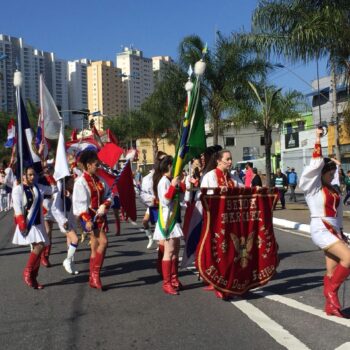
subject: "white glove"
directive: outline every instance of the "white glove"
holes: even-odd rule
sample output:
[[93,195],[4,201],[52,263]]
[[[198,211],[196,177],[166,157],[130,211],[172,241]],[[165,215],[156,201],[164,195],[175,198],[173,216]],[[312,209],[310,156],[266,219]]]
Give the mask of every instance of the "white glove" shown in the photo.
[[97,215],[100,215],[101,216],[105,214],[106,212],[106,207],[103,203],[102,205],[100,205],[97,211]]

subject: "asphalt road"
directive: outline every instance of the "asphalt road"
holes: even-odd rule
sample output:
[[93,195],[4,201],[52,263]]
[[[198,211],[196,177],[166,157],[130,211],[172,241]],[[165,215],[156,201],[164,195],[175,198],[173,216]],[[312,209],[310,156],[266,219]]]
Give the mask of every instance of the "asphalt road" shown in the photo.
[[[81,272],[78,276],[69,276],[61,266],[66,253],[64,237],[55,229],[51,260],[53,267],[39,269],[39,281],[45,284],[45,290],[34,290],[25,286],[20,277],[28,256],[28,247],[15,247],[10,243],[13,231],[11,215],[1,215],[0,220],[0,349],[70,349],[168,349],[270,349],[350,349],[350,321],[324,316],[323,311],[322,282],[324,271],[322,254],[306,235],[297,235],[290,231],[275,230],[280,248],[281,262],[275,277],[267,286],[249,293],[245,299],[236,299],[231,302],[225,302],[216,298],[213,293],[204,291],[193,269],[181,271],[181,280],[187,287],[179,296],[166,296],[161,289],[161,281],[155,270],[156,250],[146,250],[147,240],[139,226],[122,223],[122,235],[118,237],[110,235],[109,245],[102,273],[102,282],[109,288],[105,293],[88,288],[88,268],[89,248],[86,242],[80,245],[76,256],[77,266]],[[339,291],[350,314],[350,282]],[[141,206],[138,217],[142,217]]]

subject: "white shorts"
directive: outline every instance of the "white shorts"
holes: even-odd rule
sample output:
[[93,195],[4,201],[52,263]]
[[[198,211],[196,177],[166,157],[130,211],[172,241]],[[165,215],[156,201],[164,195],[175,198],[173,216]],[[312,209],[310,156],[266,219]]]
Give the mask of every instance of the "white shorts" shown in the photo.
[[[315,245],[317,245],[320,249],[325,250],[341,239],[334,234],[329,231],[323,222],[321,218],[312,218],[311,221],[310,228],[312,241],[313,241]],[[335,227],[337,231],[340,229]]]

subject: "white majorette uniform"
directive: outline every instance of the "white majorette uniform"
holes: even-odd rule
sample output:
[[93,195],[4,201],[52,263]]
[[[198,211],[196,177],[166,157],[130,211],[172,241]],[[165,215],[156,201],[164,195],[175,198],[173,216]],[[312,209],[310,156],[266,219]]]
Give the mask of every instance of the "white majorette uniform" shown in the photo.
[[94,229],[108,231],[107,220],[106,215],[96,215],[100,205],[104,204],[107,210],[110,206],[112,201],[110,189],[95,175],[90,175],[85,171],[75,182],[73,192],[73,213],[80,218],[83,229],[86,233],[86,228],[85,226],[86,222],[90,221],[94,223]]
[[311,223],[310,225],[311,237],[314,243],[320,248],[325,250],[335,243],[342,239],[342,217],[343,211],[342,202],[339,193],[334,189],[322,185],[321,179],[322,175],[322,170],[325,163],[323,158],[320,144],[315,144],[315,146],[310,165],[305,168],[300,179],[299,186],[304,192],[311,216]]
[[149,207],[153,205],[154,205],[154,201],[155,197],[153,191],[153,180],[154,170],[152,169],[149,174],[142,179],[141,185],[141,189],[140,198],[143,204]]
[[[219,168],[215,168],[204,175],[200,185],[201,188],[217,188],[221,186],[226,186],[227,188],[242,187],[243,187],[243,184],[236,181],[232,178],[229,172],[228,171],[225,175]],[[213,190],[208,190],[207,194],[213,194]]]
[[27,245],[34,243],[44,242],[46,246],[49,242],[48,237],[44,226],[44,222],[42,210],[42,203],[44,195],[52,195],[52,188],[48,186],[44,186],[39,184],[35,184],[31,186],[23,185],[23,192],[21,185],[15,186],[12,192],[14,212],[15,214],[15,220],[22,215],[24,215],[28,232],[25,238],[20,231],[17,223],[12,243],[18,245]]
[[[63,192],[63,186],[61,181],[57,181],[57,186],[58,192],[53,195],[53,201],[51,209],[53,216],[57,223],[61,232],[65,234],[71,230],[76,231],[77,227],[76,223],[76,219],[73,213],[73,209],[71,195],[70,197],[66,197]],[[66,212],[66,217],[64,214],[64,202],[65,200]],[[64,226],[68,222],[68,229],[65,229]]]
[[[162,213],[164,220],[166,220],[171,217],[173,212],[177,208],[174,208],[174,203],[173,198],[177,190],[176,188],[171,185],[171,181],[168,177],[164,175],[160,180],[157,187],[158,193],[159,202],[162,208]],[[176,222],[171,232],[170,233],[168,238],[178,238],[183,236],[183,234],[180,223]],[[164,240],[165,238],[163,235],[159,226],[158,220],[157,222],[153,238],[155,240]]]

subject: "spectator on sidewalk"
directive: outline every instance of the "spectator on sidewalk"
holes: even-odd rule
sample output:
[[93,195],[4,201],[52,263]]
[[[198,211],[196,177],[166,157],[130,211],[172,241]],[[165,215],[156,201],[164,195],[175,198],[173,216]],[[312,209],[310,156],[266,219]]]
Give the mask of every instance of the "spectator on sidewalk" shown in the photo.
[[345,205],[349,205],[348,204],[347,200],[350,198],[350,170],[346,172],[348,173],[347,174],[344,179],[345,184],[346,188],[346,195],[343,201],[344,206]]
[[279,197],[274,206],[274,209],[276,209],[276,207],[278,200],[280,200],[282,207],[282,209],[285,209],[285,192],[287,191],[288,187],[288,182],[287,177],[286,175],[282,173],[280,168],[279,167],[276,171],[276,173],[273,178],[273,184],[278,190]]
[[254,175],[252,167],[254,165],[250,162],[247,162],[245,166],[246,171],[245,175],[244,180],[245,187],[252,187],[252,185],[251,183]]
[[292,201],[292,199],[295,203],[297,201],[296,198],[295,189],[296,189],[298,177],[296,172],[294,168],[291,168],[291,170],[287,175],[288,185],[290,188],[290,195],[289,200]]
[[256,186],[262,187],[262,182],[261,178],[258,173],[258,171],[256,167],[253,168],[253,173],[254,175],[251,183],[251,187],[258,187]]

